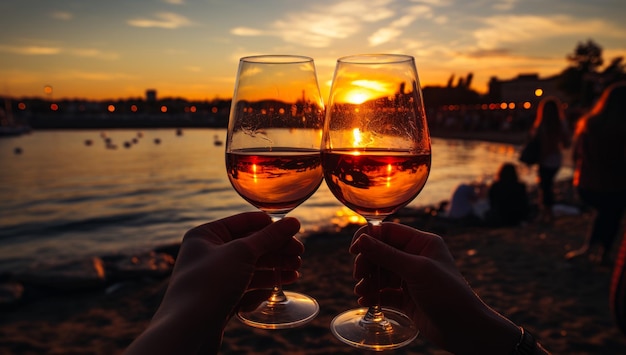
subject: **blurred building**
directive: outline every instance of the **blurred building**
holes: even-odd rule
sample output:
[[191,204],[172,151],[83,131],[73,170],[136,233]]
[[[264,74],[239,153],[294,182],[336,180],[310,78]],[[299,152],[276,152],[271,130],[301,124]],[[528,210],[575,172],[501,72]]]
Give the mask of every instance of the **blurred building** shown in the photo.
[[146,90],[146,101],[149,102],[156,102],[157,100],[157,91],[154,89],[150,89]]
[[558,82],[560,77],[557,75],[544,78],[540,78],[538,74],[521,74],[514,78],[509,80],[500,80],[496,77],[492,77],[489,83],[489,97],[492,102],[530,102],[533,106],[539,102],[543,97],[550,96],[557,96],[562,102],[567,102],[568,98],[563,92],[558,89]]

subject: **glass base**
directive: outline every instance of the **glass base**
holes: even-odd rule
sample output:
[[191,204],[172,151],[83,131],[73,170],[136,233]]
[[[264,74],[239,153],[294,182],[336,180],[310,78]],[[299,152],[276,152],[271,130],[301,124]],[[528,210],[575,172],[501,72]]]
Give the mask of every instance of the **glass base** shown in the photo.
[[396,349],[409,344],[417,337],[419,332],[412,320],[401,312],[386,308],[382,308],[382,313],[377,317],[371,318],[365,316],[369,314],[367,308],[360,308],[344,312],[335,317],[331,323],[331,331],[338,339],[345,343],[354,347],[376,351],[380,351]]
[[254,310],[247,312],[238,312],[238,318],[244,323],[253,327],[265,329],[280,329],[293,328],[307,323],[316,317],[319,312],[319,306],[316,300],[306,295],[288,291],[283,291],[286,300],[282,301],[264,301]]

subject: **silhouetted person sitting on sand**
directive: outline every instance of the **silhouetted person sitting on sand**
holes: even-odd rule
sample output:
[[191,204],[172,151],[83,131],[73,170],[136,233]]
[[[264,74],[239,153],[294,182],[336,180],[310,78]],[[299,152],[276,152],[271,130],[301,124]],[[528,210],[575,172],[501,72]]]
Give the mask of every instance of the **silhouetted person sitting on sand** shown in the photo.
[[496,180],[490,187],[488,191],[488,195],[490,207],[486,215],[486,223],[491,226],[516,226],[528,218],[530,209],[528,196],[525,184],[519,181],[515,165],[511,163],[506,163],[501,166]]
[[462,183],[455,189],[450,200],[450,203],[444,216],[462,225],[478,225],[483,223],[481,217],[476,210],[475,205],[479,200],[481,196],[481,191],[482,187],[477,184],[466,184]]
[[[274,281],[272,267],[282,268],[282,283],[289,283],[297,280],[303,245],[293,237],[301,226],[296,219],[288,217],[273,223],[268,215],[259,211],[240,214],[202,225],[188,231],[183,240],[169,284],[161,304],[148,327],[128,348],[124,354],[215,354],[219,351],[224,327],[239,307],[253,307],[268,296]],[[369,305],[381,295],[383,305],[390,305],[402,310],[414,320],[424,336],[445,350],[458,354],[548,354],[531,335],[483,303],[456,268],[454,260],[441,237],[388,221],[380,227],[387,243],[381,242],[365,234],[366,226],[359,230],[350,249],[352,253],[359,254],[355,263],[355,276],[362,279],[355,288],[360,304]],[[372,267],[382,266],[383,280],[395,280],[402,283],[402,289],[385,287],[384,291],[372,286],[372,279],[366,278]]]

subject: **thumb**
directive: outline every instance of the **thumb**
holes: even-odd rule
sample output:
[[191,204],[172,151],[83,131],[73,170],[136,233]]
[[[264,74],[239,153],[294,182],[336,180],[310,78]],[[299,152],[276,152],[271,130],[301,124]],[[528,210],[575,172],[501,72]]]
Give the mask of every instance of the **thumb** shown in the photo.
[[407,253],[378,240],[377,239],[366,234],[362,234],[355,242],[351,248],[351,252],[359,253],[371,262],[399,275],[402,277],[405,273],[407,269],[407,266],[415,263],[415,255]]
[[286,245],[299,230],[300,228],[300,223],[297,219],[290,217],[286,217],[278,221],[272,223],[260,230],[252,234],[246,238],[242,238],[242,242],[246,244],[254,256],[257,258],[265,254],[276,250]]

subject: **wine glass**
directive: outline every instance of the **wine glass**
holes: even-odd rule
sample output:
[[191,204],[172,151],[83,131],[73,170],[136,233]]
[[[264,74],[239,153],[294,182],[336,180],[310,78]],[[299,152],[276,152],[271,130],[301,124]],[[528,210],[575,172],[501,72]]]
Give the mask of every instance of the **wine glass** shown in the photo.
[[[412,201],[420,192],[427,181],[431,164],[431,144],[418,76],[413,57],[404,55],[386,54],[369,54],[344,57],[337,61],[326,112],[326,120],[323,137],[322,160],[325,180],[330,190],[341,203],[364,217],[368,223],[368,234],[380,239],[384,239],[380,232],[380,227],[384,219]],[[335,317],[331,324],[331,330],[338,339],[355,347],[378,351],[398,348],[408,344],[418,336],[418,330],[410,318],[401,312],[378,305],[350,310]]]
[[[320,150],[324,116],[324,106],[320,94],[313,58],[289,55],[263,55],[244,57],[240,59],[234,94],[231,105],[225,150],[227,171],[230,182],[239,195],[251,204],[269,215],[273,221],[279,220],[310,197],[317,189],[323,179]],[[239,311],[238,316],[244,323],[254,327],[269,329],[293,328],[311,320],[319,313],[319,306],[316,300],[306,295],[282,290],[280,277],[281,269],[274,268],[275,285],[269,298],[252,311]]]

